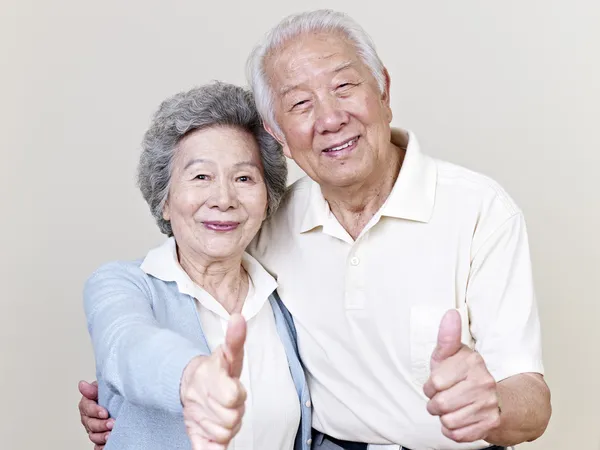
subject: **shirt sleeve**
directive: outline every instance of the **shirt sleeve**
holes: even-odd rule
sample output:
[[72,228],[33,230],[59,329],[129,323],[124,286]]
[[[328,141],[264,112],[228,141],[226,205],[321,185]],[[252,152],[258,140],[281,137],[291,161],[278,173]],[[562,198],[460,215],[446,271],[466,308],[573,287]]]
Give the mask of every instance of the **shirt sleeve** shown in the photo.
[[180,383],[183,371],[193,357],[203,354],[202,349],[188,339],[173,331],[162,327],[156,320],[153,312],[151,294],[143,279],[144,275],[138,267],[132,267],[119,263],[111,263],[102,267],[87,280],[84,289],[84,306],[88,327],[95,353],[97,374],[110,389],[116,391],[128,401],[137,405],[153,407],[171,412],[181,412]]
[[531,372],[543,374],[541,335],[539,319],[534,290],[529,247],[526,226],[522,213],[518,212],[510,217],[488,236],[477,250],[472,261],[467,291],[467,296],[471,333],[475,341],[475,348],[482,356],[491,374],[498,381],[520,373]]

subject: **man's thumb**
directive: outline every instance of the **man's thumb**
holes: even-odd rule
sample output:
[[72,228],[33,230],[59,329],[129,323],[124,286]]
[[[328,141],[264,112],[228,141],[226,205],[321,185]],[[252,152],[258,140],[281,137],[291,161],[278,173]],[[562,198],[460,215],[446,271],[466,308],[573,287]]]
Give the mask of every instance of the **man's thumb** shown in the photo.
[[86,398],[90,400],[94,400],[97,401],[98,397],[98,391],[97,382],[89,383],[85,381],[80,381],[78,385],[79,392]]
[[444,360],[456,354],[462,348],[461,337],[461,317],[457,310],[452,309],[446,312],[441,321],[438,334],[437,344],[431,356],[431,368],[432,370]]
[[235,314],[230,317],[223,347],[223,353],[229,365],[229,374],[233,377],[239,378],[241,374],[243,364],[244,346],[246,335],[246,320],[239,314]]

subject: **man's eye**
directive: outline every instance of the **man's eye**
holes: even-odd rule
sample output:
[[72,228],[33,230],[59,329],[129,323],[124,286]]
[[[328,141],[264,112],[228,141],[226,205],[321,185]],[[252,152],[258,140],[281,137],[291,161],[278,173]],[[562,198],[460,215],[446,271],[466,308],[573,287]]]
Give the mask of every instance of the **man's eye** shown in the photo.
[[301,101],[300,101],[294,104],[292,108],[295,108],[303,105],[309,102],[307,101],[309,100],[303,100]]
[[246,182],[250,181],[250,177],[248,176],[240,176],[239,178],[238,176],[238,181],[242,182]]
[[338,84],[338,89],[351,88],[349,87],[355,86],[351,83],[343,83],[339,85]]
[[208,178],[208,176],[204,174],[200,174],[196,176],[195,179],[202,180],[207,180]]

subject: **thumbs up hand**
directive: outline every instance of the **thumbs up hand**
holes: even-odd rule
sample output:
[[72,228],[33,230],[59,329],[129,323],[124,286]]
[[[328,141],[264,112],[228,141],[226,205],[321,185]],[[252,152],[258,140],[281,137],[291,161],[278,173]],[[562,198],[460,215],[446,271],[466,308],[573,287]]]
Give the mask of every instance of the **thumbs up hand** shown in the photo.
[[231,315],[224,343],[209,356],[200,356],[193,359],[184,370],[181,383],[180,392],[186,429],[194,450],[226,450],[230,442],[240,429],[245,407],[246,392],[239,379],[243,364],[244,345],[246,337],[246,323],[241,315]]
[[429,413],[440,418],[443,435],[457,442],[471,442],[485,438],[492,431],[500,426],[500,409],[496,383],[486,366],[482,356],[461,343],[461,319],[457,310],[449,310],[442,319],[439,328],[437,344],[432,354],[430,363],[431,373],[423,389],[426,396],[430,399],[426,407]]

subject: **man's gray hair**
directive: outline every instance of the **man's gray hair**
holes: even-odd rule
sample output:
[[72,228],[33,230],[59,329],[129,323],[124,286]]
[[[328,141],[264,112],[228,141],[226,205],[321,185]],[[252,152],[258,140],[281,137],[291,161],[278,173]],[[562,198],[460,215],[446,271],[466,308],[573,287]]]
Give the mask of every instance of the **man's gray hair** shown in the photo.
[[376,81],[382,93],[385,88],[385,77],[384,66],[377,53],[374,44],[369,36],[360,25],[347,15],[343,13],[325,9],[289,15],[281,21],[265,35],[264,39],[253,49],[247,61],[246,75],[255,97],[257,108],[265,123],[271,127],[273,132],[279,137],[283,136],[274,116],[274,99],[266,71],[265,63],[267,58],[271,56],[292,38],[310,33],[326,32],[340,33],[350,40],[355,46],[359,56],[370,70]]
[[172,237],[171,223],[163,218],[163,210],[168,197],[174,155],[177,147],[182,138],[193,131],[215,126],[234,126],[246,131],[253,135],[259,147],[268,197],[267,217],[271,215],[277,208],[286,189],[287,165],[280,144],[266,132],[256,108],[251,92],[238,86],[220,82],[216,82],[179,93],[162,102],[144,136],[138,168],[138,185],[162,233]]

